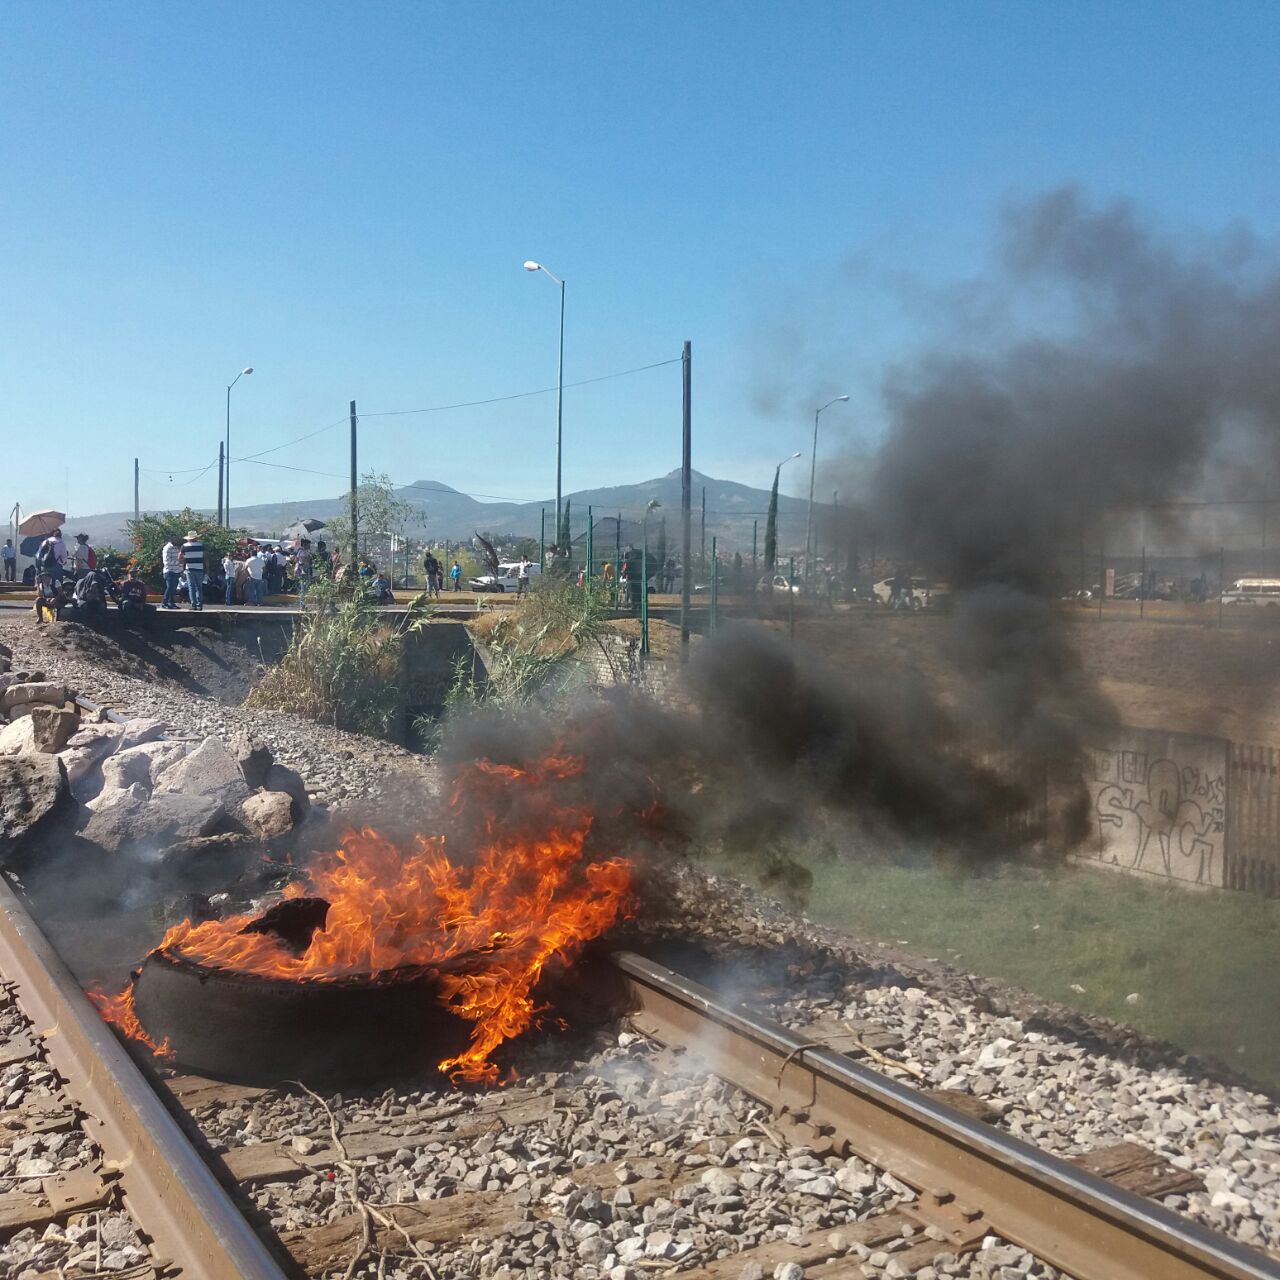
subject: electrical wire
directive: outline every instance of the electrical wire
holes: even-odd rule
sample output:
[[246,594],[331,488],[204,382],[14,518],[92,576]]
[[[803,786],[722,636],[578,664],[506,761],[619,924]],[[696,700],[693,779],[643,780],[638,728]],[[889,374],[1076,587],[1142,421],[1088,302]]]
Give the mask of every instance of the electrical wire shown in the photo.
[[[558,390],[557,385],[551,387],[477,400],[405,410],[360,413],[359,418],[411,415],[439,412],[487,405],[547,394]],[[626,370],[563,384],[565,389],[574,388],[619,378],[681,362],[683,356],[679,356]]]

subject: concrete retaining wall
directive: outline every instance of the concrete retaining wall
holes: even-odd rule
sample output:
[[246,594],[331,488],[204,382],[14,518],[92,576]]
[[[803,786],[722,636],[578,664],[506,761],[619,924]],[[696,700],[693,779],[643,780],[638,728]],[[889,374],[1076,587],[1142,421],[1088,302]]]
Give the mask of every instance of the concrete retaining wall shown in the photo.
[[1086,782],[1090,797],[1093,838],[1077,855],[1091,859],[1103,867],[1197,886],[1226,887],[1229,744],[1221,739],[1120,727],[1086,730]]
[[601,644],[591,643],[577,659],[585,668],[592,683],[605,687],[621,684],[632,685],[660,701],[673,702],[679,698],[681,663],[641,655],[639,638],[616,634],[602,637]]

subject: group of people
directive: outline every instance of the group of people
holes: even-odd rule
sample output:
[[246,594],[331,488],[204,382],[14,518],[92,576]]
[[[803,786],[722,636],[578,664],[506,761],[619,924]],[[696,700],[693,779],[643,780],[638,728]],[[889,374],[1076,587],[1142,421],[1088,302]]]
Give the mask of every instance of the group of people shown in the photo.
[[[79,533],[70,549],[63,539],[61,529],[56,529],[41,542],[35,557],[35,598],[33,608],[38,623],[57,620],[70,611],[77,619],[93,624],[105,623],[109,600],[115,603],[124,622],[132,624],[142,621],[147,611],[147,589],[136,568],[131,565],[122,580],[115,580],[105,565],[100,566],[87,534]],[[4,555],[6,581],[14,581],[9,568],[17,557]]]
[[205,548],[195,531],[189,531],[181,544],[174,536],[168,541],[162,551],[162,573],[165,587],[160,608],[177,610],[179,590],[184,581],[189,605],[193,611],[202,611],[206,585],[221,590],[224,605],[242,604],[261,606],[269,595],[281,594],[287,589],[290,573],[302,597],[318,572],[327,577],[335,563],[323,539],[313,548],[309,539],[302,539],[291,556],[278,545],[250,541],[241,549],[228,550],[217,569],[212,571],[206,563]]
[[[424,567],[428,598],[439,597],[444,587],[446,572],[443,564],[432,552],[427,551],[424,557]],[[447,575],[451,581],[453,592],[459,592],[462,572],[460,563],[455,559]]]

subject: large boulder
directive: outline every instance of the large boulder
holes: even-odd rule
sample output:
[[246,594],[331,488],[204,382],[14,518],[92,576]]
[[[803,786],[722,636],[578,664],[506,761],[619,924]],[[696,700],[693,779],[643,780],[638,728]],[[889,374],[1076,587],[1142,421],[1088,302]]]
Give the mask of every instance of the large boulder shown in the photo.
[[243,806],[244,819],[250,830],[262,839],[270,840],[288,833],[294,827],[294,800],[288,793],[281,791],[263,791],[249,798]]
[[88,822],[80,833],[82,839],[107,851],[117,853],[127,849],[149,849],[158,851],[177,842],[212,834],[225,819],[224,807],[215,796],[203,795],[170,794],[148,798],[145,788],[136,784],[128,789],[113,791],[99,798]]
[[220,833],[214,835],[187,839],[170,846],[162,851],[155,874],[159,883],[168,890],[192,893],[214,893],[225,890],[235,884],[258,859],[262,847],[256,838],[240,833]]
[[8,712],[14,707],[29,703],[41,703],[60,706],[68,700],[68,690],[66,685],[43,681],[39,682],[32,681],[23,683],[12,684],[0,692],[0,710]]
[[150,793],[158,776],[187,755],[186,743],[159,741],[119,750],[102,762],[103,785],[107,788],[127,788],[133,785],[141,785]]
[[103,785],[102,762],[115,751],[123,735],[123,726],[109,723],[83,725],[59,755],[64,764],[73,797],[82,804],[98,795]]
[[76,711],[61,707],[56,707],[45,704],[32,705],[30,718],[33,722],[38,750],[48,753],[55,753],[61,750],[80,728],[80,716]]
[[34,723],[30,716],[25,716],[6,725],[0,732],[0,756],[14,756],[38,751]]
[[59,757],[43,753],[30,753],[22,756],[0,757],[0,857],[6,857],[22,844],[34,839],[53,819],[69,796],[67,778]]
[[241,773],[235,758],[219,738],[210,736],[176,764],[155,775],[153,795],[179,794],[215,798],[229,815],[239,818],[242,806],[251,793]]
[[265,786],[268,791],[287,793],[293,801],[293,814],[296,821],[301,821],[307,814],[311,808],[304,778],[295,770],[279,764],[273,764],[266,776]]
[[92,746],[103,754],[115,750],[124,733],[124,725],[109,722],[95,723],[86,723],[82,722],[81,727],[66,744],[69,749],[74,749]]
[[270,748],[243,729],[235,733],[231,741],[231,748],[245,782],[251,790],[257,790],[265,785],[267,775],[273,764],[273,756]]
[[136,718],[126,722],[121,728],[121,738],[117,750],[124,751],[133,747],[161,739],[165,735],[167,727],[164,721],[151,718]]

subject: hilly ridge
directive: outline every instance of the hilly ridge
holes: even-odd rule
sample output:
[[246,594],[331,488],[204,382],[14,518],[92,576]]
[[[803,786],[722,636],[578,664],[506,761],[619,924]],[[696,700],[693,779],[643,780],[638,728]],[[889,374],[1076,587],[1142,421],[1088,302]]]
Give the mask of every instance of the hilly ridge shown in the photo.
[[[396,494],[419,508],[422,518],[409,524],[407,531],[412,537],[460,541],[470,539],[475,532],[538,537],[545,508],[548,540],[553,536],[554,498],[544,502],[482,501],[439,480],[419,480],[397,488]],[[650,501],[659,502],[650,520],[667,519],[669,533],[679,522],[682,480],[678,469],[663,476],[637,483],[578,491],[567,495],[575,538],[585,531],[588,506],[598,522],[622,515],[625,526],[640,521]],[[759,536],[762,542],[769,497],[768,491],[694,472],[692,500],[695,547],[699,539],[702,493],[705,488],[707,537],[718,536],[728,550],[750,550],[753,521],[759,520]],[[286,501],[231,508],[231,524],[265,535],[277,534],[298,518],[332,519],[344,509],[345,495]],[[126,522],[131,512],[68,517],[67,532],[85,531],[97,545],[127,546]],[[779,542],[781,548],[803,542],[807,504],[801,499],[779,495]],[[512,488],[512,476],[505,471],[490,481],[482,472],[473,482],[483,487]]]

